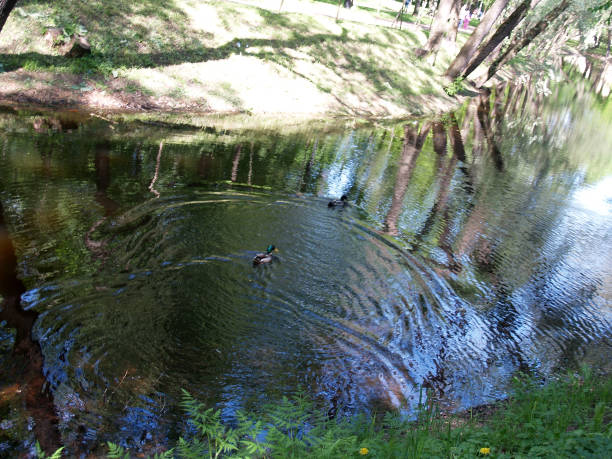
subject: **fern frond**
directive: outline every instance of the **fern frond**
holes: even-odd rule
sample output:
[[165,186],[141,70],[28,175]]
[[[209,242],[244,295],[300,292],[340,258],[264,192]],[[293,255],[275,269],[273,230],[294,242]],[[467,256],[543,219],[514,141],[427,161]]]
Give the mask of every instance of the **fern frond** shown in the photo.
[[126,452],[124,448],[111,442],[107,442],[107,445],[109,449],[107,456],[110,459],[129,459],[129,456],[130,457],[128,452]]
[[152,458],[155,459],[173,459],[174,457],[174,448],[171,449],[159,454],[154,454],[156,455]]
[[37,458],[42,459],[60,459],[62,455],[62,451],[64,450],[64,447],[61,447],[54,452],[51,456],[47,456],[45,452],[42,449],[38,441],[37,441],[35,445]]

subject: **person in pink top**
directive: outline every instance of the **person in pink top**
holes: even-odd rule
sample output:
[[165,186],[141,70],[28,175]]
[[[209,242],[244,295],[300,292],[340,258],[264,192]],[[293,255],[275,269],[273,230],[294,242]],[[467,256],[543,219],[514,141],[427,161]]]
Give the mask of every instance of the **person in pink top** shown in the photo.
[[467,27],[469,23],[470,19],[470,14],[468,9],[465,14],[463,18],[463,29],[467,29]]

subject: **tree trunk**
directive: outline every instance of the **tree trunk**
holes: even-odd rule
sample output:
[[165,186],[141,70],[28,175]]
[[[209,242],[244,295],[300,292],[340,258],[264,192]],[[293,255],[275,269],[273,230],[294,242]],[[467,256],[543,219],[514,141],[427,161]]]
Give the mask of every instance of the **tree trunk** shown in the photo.
[[510,34],[526,14],[531,4],[531,0],[523,0],[512,13],[498,28],[491,38],[487,42],[487,43],[480,47],[480,51],[476,54],[465,70],[461,73],[464,78],[471,74],[498,45]]
[[489,32],[495,22],[507,5],[509,0],[496,0],[495,2],[484,15],[480,23],[465,43],[454,60],[449,67],[445,74],[449,78],[453,79],[460,75],[467,65],[481,43]]
[[606,59],[610,58],[611,44],[612,26],[609,25],[608,28],[607,38],[607,42]]
[[10,13],[18,1],[19,0],[0,0],[0,33]]
[[449,21],[453,25],[450,29],[445,39],[446,43],[452,44],[452,55],[456,54],[456,42],[460,21],[460,17],[459,17],[461,5],[461,1],[459,1],[454,3],[453,7],[451,10],[451,17]]
[[425,54],[429,54],[438,50],[445,39],[450,33],[452,29],[457,27],[459,6],[461,0],[440,0],[440,2],[433,21],[428,41],[425,47]]
[[486,79],[482,83],[486,82],[489,79],[497,72],[498,68],[502,66],[519,53],[524,47],[528,45],[554,21],[558,17],[566,10],[571,0],[564,0],[554,8],[543,18],[524,34],[521,38],[517,37],[508,47],[491,65],[488,70]]

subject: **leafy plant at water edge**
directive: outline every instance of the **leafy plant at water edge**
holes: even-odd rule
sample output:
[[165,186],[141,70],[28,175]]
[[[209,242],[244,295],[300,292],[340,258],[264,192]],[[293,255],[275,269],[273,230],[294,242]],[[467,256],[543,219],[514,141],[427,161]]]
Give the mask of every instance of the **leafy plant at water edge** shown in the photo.
[[[112,459],[130,459],[129,453],[122,447],[111,442],[106,443],[110,451],[107,454],[107,458]],[[155,454],[152,459],[174,459],[174,449],[172,449],[160,454]]]
[[36,450],[37,458],[42,459],[61,459],[62,455],[62,451],[64,450],[64,447],[61,447],[55,451],[52,455],[48,456],[45,453],[38,442],[37,441],[35,446]]
[[246,414],[238,413],[238,426],[234,428],[224,425],[221,421],[221,412],[212,408],[206,409],[204,405],[196,400],[187,392],[183,389],[183,398],[181,406],[189,416],[189,422],[197,429],[197,434],[187,440],[181,437],[177,449],[181,457],[190,458],[198,458],[205,457],[216,458],[223,454],[225,456],[234,455],[238,457],[247,457],[251,455],[263,455],[268,445],[258,439],[263,430],[261,421],[254,422]]
[[[176,449],[155,457],[208,458],[226,457],[335,458],[358,457],[363,454],[372,457],[477,457],[491,454],[497,457],[605,457],[612,448],[612,377],[595,377],[588,369],[580,373],[554,379],[543,387],[536,379],[523,376],[516,377],[513,395],[505,402],[496,406],[484,419],[464,415],[442,416],[431,394],[419,402],[416,421],[409,421],[398,413],[388,412],[382,417],[358,415],[349,418],[331,419],[305,396],[284,397],[279,403],[266,406],[263,415],[238,414],[235,426],[225,425],[221,420],[221,411],[206,407],[184,391],[182,405],[195,432],[179,440]],[[116,459],[130,457],[123,448],[109,443],[109,457]]]
[[444,88],[445,93],[450,96],[454,96],[460,92],[464,89],[464,78],[462,77],[457,77],[449,86],[445,87]]

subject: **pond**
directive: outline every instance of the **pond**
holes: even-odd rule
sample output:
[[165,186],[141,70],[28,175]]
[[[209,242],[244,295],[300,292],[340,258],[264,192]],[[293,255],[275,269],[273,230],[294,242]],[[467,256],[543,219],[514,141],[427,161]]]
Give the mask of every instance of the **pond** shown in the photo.
[[[410,416],[425,393],[450,410],[459,410],[505,397],[512,378],[522,371],[544,376],[585,364],[610,366],[612,318],[612,108],[581,87],[558,85],[548,97],[524,86],[508,86],[470,100],[460,110],[437,118],[351,126],[344,124],[302,126],[298,129],[193,127],[138,121],[112,122],[101,117],[70,113],[39,113],[6,109],[0,113],[0,262],[0,370],[0,454],[31,447],[6,438],[21,423],[49,442],[60,440],[72,454],[94,451],[107,440],[141,451],[173,442],[185,427],[179,403],[183,388],[231,420],[239,409],[252,409],[302,390],[338,416],[369,410],[398,409]],[[279,249],[272,262],[254,267],[252,258],[272,243]],[[348,205],[327,206],[344,194]]]

